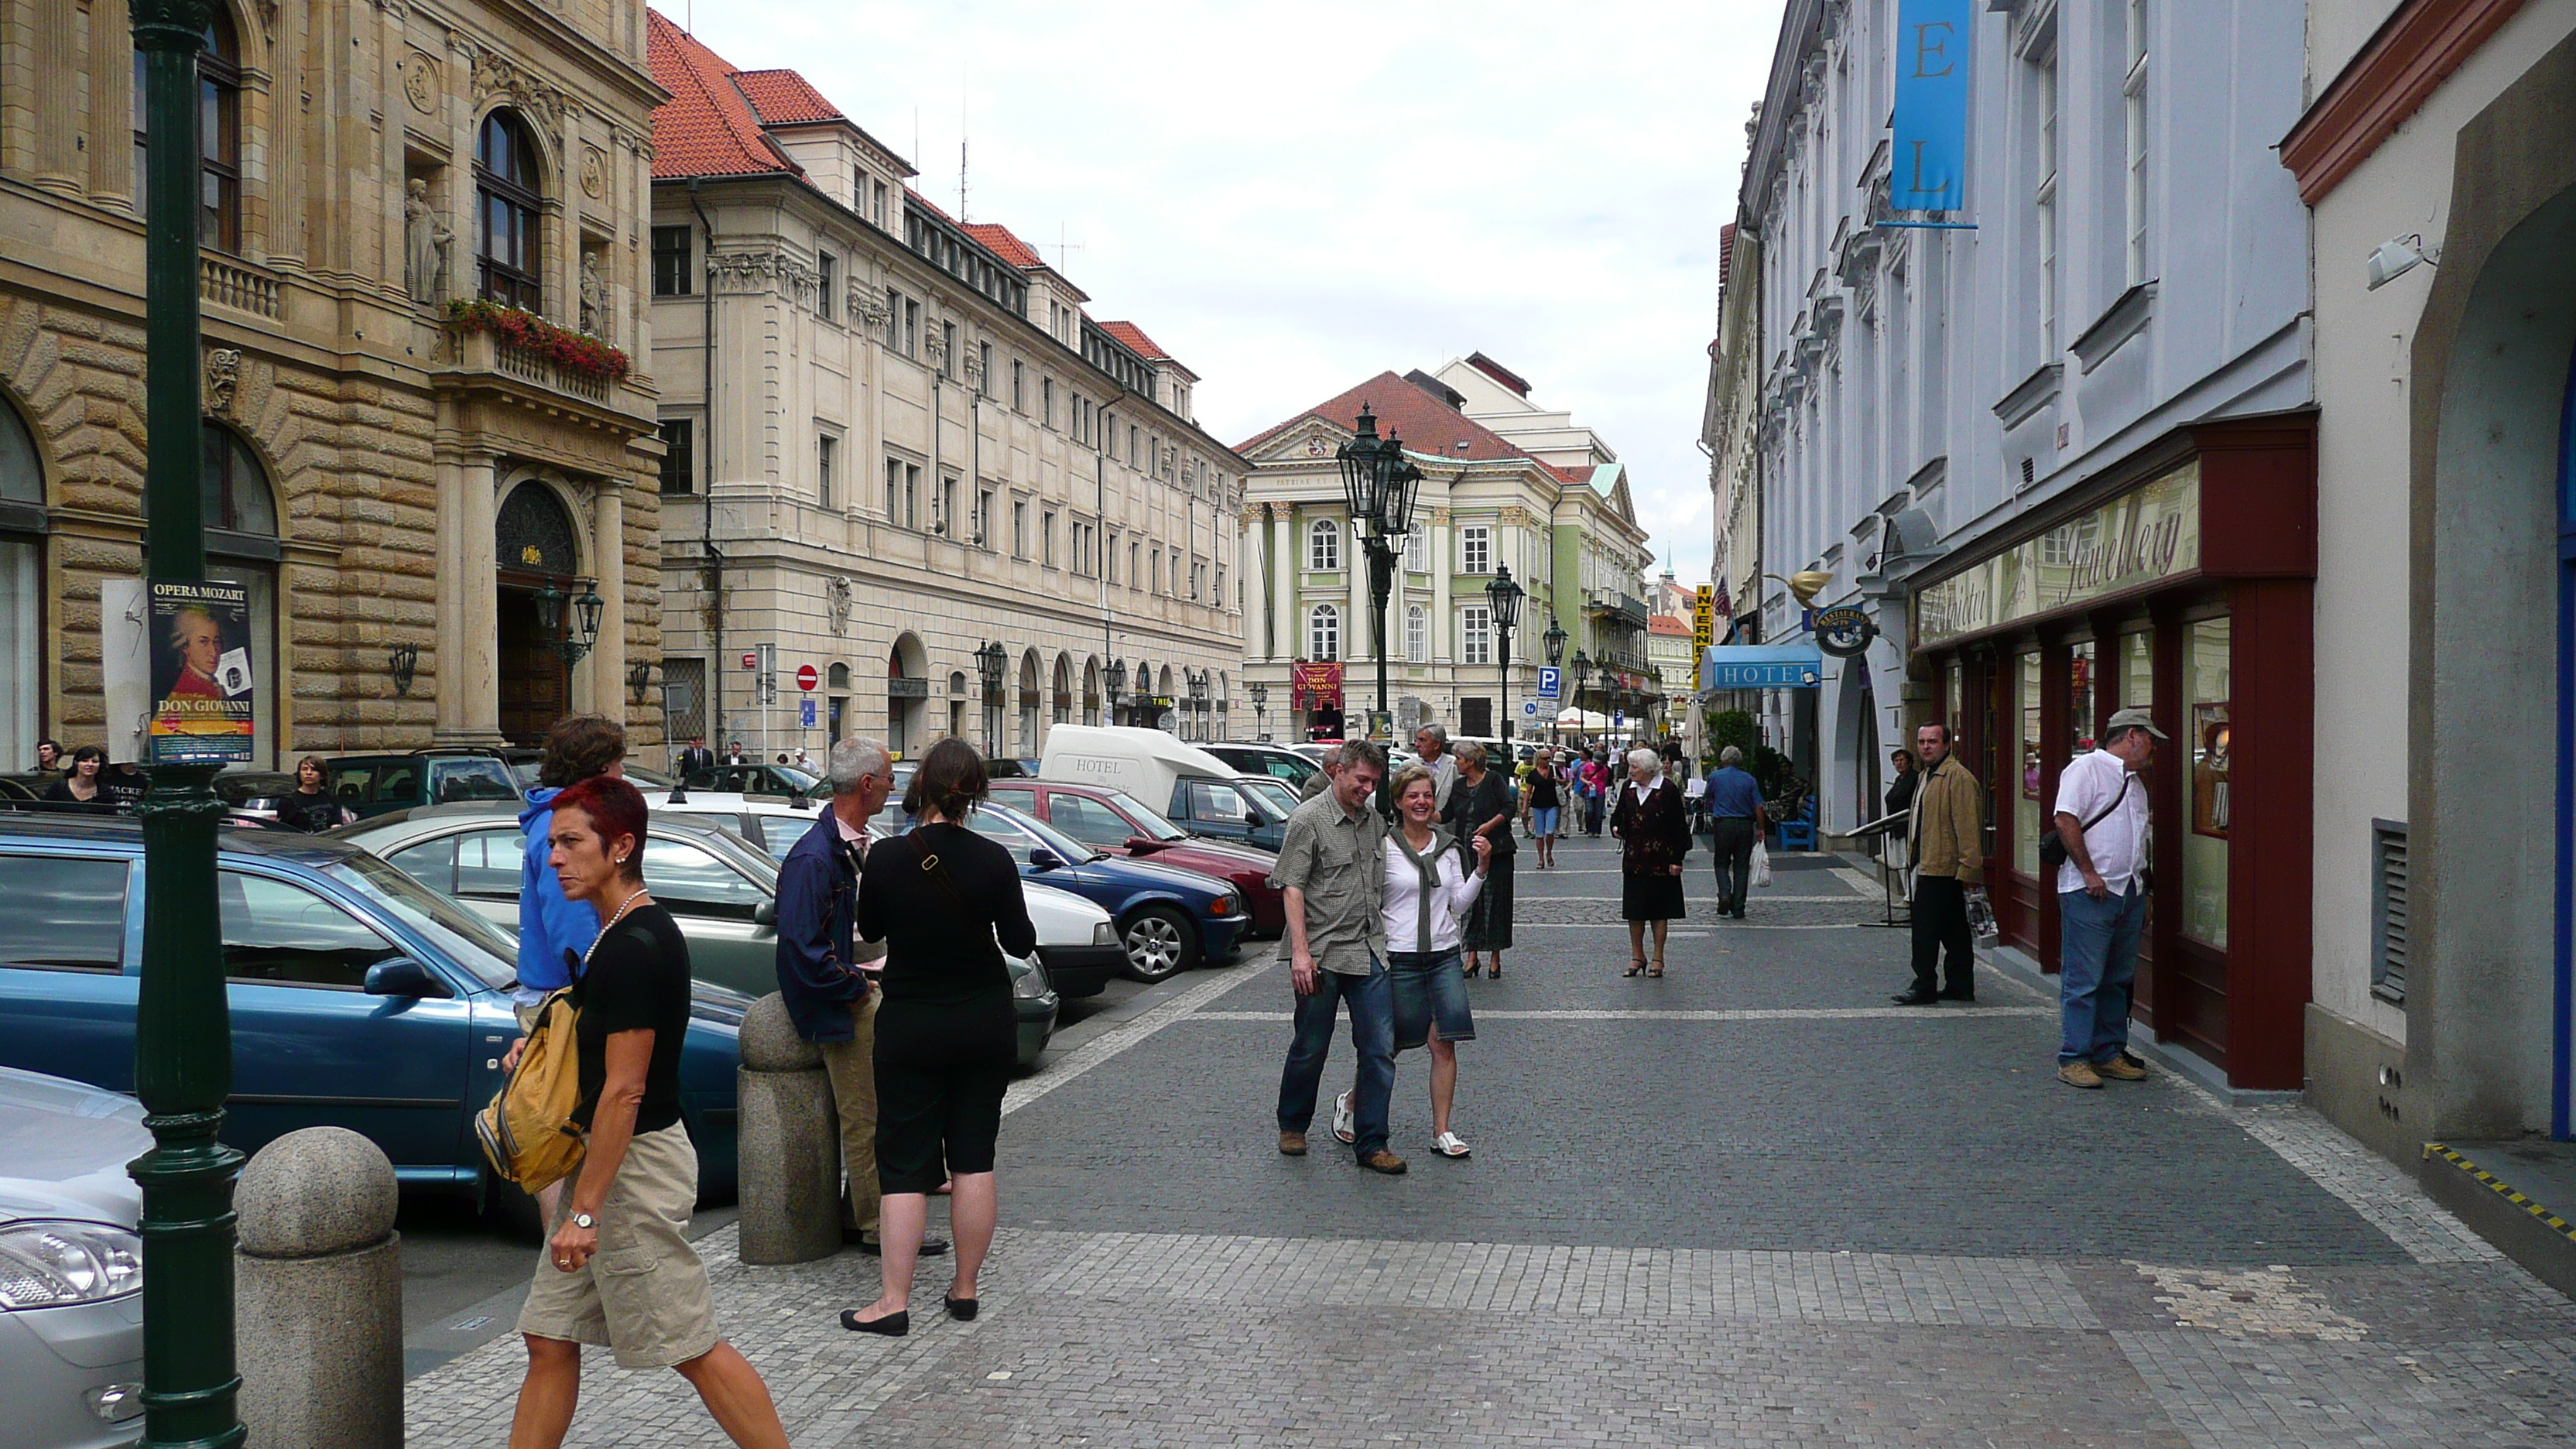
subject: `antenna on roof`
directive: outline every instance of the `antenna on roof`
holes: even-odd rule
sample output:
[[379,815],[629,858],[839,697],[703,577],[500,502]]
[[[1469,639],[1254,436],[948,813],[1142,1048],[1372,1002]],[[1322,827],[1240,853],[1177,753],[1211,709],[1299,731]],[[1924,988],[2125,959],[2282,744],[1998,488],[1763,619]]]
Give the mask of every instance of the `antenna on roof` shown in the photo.
[[1061,273],[1066,272],[1066,252],[1070,249],[1083,249],[1084,244],[1072,243],[1066,240],[1066,225],[1060,221],[1059,226],[1059,258],[1057,270]]
[[968,120],[965,76],[961,69],[960,120],[960,166],[958,184],[958,223],[963,224],[968,221]]

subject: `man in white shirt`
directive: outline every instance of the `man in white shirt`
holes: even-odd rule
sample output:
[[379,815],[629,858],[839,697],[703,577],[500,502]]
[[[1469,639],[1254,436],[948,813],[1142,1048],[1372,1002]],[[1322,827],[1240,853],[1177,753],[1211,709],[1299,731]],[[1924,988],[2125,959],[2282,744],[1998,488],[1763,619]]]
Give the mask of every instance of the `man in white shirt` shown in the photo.
[[2068,856],[2058,871],[2061,934],[2061,1045],[2057,1077],[2068,1085],[2099,1090],[2105,1078],[2142,1081],[2148,1074],[2126,1055],[2129,1005],[2145,908],[2150,826],[2146,784],[2137,777],[2166,736],[2153,723],[2148,709],[2131,707],[2113,713],[2101,747],[2069,762],[2061,773],[2053,823]]

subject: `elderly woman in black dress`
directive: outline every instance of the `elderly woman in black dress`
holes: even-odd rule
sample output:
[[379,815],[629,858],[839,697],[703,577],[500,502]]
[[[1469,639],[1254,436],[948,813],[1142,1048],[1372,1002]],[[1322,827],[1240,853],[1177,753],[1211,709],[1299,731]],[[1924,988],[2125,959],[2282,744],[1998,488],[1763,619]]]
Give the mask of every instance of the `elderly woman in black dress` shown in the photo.
[[887,942],[873,1061],[878,1100],[875,1144],[882,1203],[883,1293],[873,1304],[840,1315],[850,1330],[900,1337],[909,1331],[908,1302],[931,1195],[945,1179],[953,1181],[954,1279],[943,1299],[950,1317],[973,1320],[979,1308],[977,1277],[991,1245],[998,1209],[994,1163],[1002,1101],[1015,1066],[1017,1023],[1004,953],[1030,955],[1036,944],[1015,861],[1006,848],[973,832],[966,820],[989,792],[980,753],[953,736],[933,745],[910,782],[903,808],[920,822],[911,832],[870,846],[863,864],[856,926],[860,937]]
[[1512,862],[1517,849],[1509,825],[1518,808],[1517,795],[1505,771],[1490,768],[1484,747],[1469,741],[1456,749],[1461,774],[1450,795],[1443,821],[1469,851],[1479,836],[1491,842],[1489,876],[1464,923],[1461,945],[1465,954],[1464,975],[1472,979],[1479,974],[1481,956],[1490,956],[1490,975],[1498,980],[1502,971],[1502,952],[1512,944]]
[[[1627,780],[1622,783],[1609,823],[1622,842],[1622,914],[1628,925],[1633,956],[1624,976],[1663,977],[1668,921],[1684,916],[1683,861],[1691,846],[1686,806],[1680,789],[1663,776],[1661,758],[1654,749],[1639,747],[1627,753]],[[1645,930],[1651,921],[1655,946],[1650,968],[1644,951]]]

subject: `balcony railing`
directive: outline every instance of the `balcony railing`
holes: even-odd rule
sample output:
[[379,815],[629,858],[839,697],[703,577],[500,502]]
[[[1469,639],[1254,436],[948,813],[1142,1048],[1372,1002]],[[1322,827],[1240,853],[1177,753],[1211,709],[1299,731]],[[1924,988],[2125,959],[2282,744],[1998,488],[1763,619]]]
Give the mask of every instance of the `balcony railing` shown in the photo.
[[536,386],[602,404],[608,403],[612,392],[607,379],[563,368],[534,350],[505,342],[489,333],[450,326],[448,333],[458,369],[468,372],[493,372]]
[[208,303],[270,319],[279,316],[279,284],[275,278],[263,272],[215,255],[200,255],[200,298]]

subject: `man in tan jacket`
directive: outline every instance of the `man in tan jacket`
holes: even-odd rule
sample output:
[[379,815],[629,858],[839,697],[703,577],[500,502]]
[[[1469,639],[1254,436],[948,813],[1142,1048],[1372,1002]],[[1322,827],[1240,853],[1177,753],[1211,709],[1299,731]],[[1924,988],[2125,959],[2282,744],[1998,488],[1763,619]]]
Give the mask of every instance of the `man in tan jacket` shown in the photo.
[[[1979,782],[1953,754],[1947,725],[1932,723],[1917,728],[1916,750],[1924,768],[1908,826],[1909,855],[1915,862],[1911,912],[1914,980],[1911,989],[1892,998],[1900,1005],[1927,1006],[1942,1000],[1974,1001],[1973,938],[1966,909],[1970,892],[1982,893],[1982,806]],[[1936,973],[1946,949],[1946,986],[1940,986]]]

